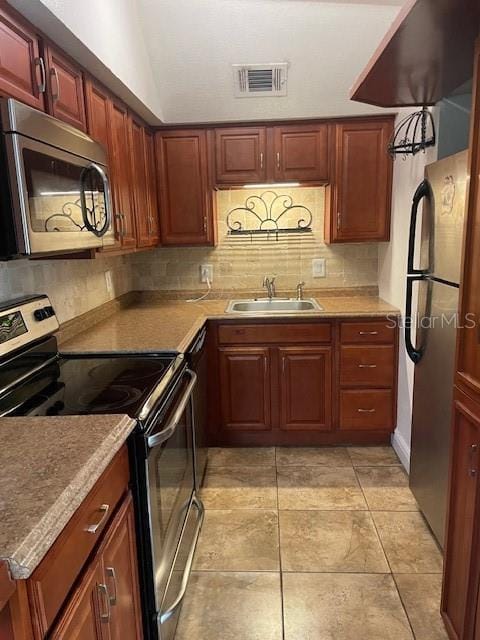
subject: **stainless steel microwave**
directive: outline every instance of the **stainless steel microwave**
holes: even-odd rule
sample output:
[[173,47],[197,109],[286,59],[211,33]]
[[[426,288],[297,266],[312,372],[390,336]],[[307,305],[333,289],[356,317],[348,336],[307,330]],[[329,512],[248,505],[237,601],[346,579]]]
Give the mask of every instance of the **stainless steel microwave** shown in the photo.
[[0,99],[2,180],[0,186],[0,257],[4,259],[24,255],[59,254],[114,244],[114,236],[107,156],[103,147],[82,132],[48,115],[12,99]]

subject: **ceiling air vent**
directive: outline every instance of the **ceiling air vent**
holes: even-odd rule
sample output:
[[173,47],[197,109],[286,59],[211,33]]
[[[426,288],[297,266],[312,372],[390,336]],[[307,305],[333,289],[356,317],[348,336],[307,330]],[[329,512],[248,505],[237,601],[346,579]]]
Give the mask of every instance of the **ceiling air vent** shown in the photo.
[[235,98],[236,97],[287,96],[287,73],[288,63],[270,63],[268,64],[253,64],[247,65],[233,64]]

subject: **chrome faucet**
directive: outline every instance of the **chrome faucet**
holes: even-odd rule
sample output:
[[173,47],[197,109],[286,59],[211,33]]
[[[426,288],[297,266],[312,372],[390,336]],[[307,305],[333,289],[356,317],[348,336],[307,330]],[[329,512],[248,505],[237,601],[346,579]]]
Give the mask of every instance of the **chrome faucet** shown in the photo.
[[263,282],[263,287],[266,288],[269,300],[271,300],[276,296],[275,281],[276,277],[269,278],[265,275]]
[[303,300],[303,289],[305,285],[305,282],[303,281],[296,285],[297,296],[297,300]]

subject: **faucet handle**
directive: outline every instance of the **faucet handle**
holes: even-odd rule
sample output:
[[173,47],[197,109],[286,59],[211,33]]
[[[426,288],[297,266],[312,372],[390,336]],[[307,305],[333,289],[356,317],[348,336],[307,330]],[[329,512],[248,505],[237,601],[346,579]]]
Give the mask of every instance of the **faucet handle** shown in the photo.
[[302,298],[303,300],[303,288],[305,285],[305,281],[301,281],[303,282],[298,283],[296,288],[297,292],[297,299],[301,300]]

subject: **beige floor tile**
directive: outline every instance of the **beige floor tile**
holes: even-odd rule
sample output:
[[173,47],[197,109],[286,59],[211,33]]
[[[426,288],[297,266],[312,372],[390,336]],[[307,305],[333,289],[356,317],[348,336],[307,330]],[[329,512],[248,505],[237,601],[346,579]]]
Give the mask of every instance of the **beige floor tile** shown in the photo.
[[200,494],[206,509],[248,509],[252,508],[269,509],[277,509],[277,493],[275,467],[253,466],[251,467],[226,467],[212,468],[207,471],[204,486]]
[[442,569],[442,556],[433,537],[419,512],[371,512],[391,568],[394,573],[440,573]]
[[275,447],[263,447],[239,448],[210,448],[208,451],[208,463],[209,467],[252,466],[260,466],[262,465],[271,466],[275,465]]
[[286,467],[277,468],[279,509],[307,510],[311,509],[324,510],[366,510],[367,506],[353,468],[341,467]]
[[282,567],[283,571],[310,572],[389,573],[389,567],[382,549],[371,515],[365,511],[280,511],[280,532]]
[[276,456],[277,466],[314,466],[318,465],[323,466],[344,467],[342,466],[351,467],[352,463],[346,448],[336,447],[321,447],[311,448],[283,447],[276,450]]
[[393,448],[388,446],[382,447],[369,447],[348,447],[348,451],[353,464],[355,467],[362,466],[388,466],[397,464],[401,464]]
[[442,576],[437,574],[422,575],[418,574],[399,574],[395,576],[398,589],[417,640],[448,640],[448,635],[445,629],[440,613],[440,605]]
[[402,466],[391,466],[389,467],[357,467],[356,472],[370,510],[405,511],[414,511],[418,509],[417,503],[409,487],[408,477]]
[[207,510],[201,534],[196,551],[194,569],[199,570],[222,571],[279,571],[278,526],[278,517],[276,511],[255,509],[253,510]]
[[176,635],[174,640],[282,640],[282,623],[280,577],[278,573],[234,573],[192,572]]
[[285,640],[414,640],[411,630],[391,575],[349,574],[329,574],[284,573],[283,580],[285,632]]

